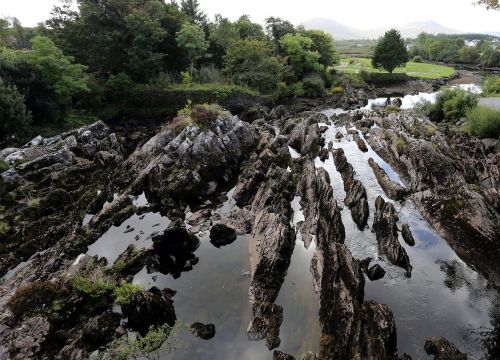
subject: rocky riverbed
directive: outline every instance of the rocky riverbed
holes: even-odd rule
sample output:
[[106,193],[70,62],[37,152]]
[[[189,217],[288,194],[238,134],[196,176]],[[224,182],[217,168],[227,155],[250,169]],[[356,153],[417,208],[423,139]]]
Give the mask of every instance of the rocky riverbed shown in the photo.
[[[262,117],[250,123],[226,113],[204,127],[191,124],[180,130],[166,125],[149,138],[133,131],[119,135],[102,122],[49,139],[38,138],[23,148],[2,149],[0,157],[14,166],[1,174],[0,191],[2,202],[0,255],[1,289],[0,358],[81,359],[104,354],[114,340],[137,334],[145,335],[151,326],[174,325],[177,320],[190,326],[177,335],[181,347],[168,355],[175,359],[266,359],[420,359],[431,353],[436,359],[495,358],[498,354],[500,269],[499,264],[499,156],[495,148],[445,125],[437,126],[409,110],[393,114],[368,110],[346,111],[323,104],[320,108],[304,111],[283,106],[261,113]],[[116,289],[125,287],[135,283],[134,292],[123,301]],[[353,108],[363,106],[355,100],[344,99],[342,105]]]

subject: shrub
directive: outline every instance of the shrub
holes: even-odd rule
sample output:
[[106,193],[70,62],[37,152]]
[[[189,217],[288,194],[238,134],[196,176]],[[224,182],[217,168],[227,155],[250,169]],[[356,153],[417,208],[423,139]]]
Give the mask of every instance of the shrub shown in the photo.
[[141,286],[131,283],[122,282],[121,285],[114,290],[115,298],[115,302],[120,305],[126,305],[130,304],[131,299],[133,295],[141,290]]
[[306,96],[311,97],[318,97],[324,95],[325,91],[325,83],[321,76],[317,74],[311,74],[303,78],[303,85],[305,93]]
[[384,108],[384,110],[388,113],[393,113],[401,111],[399,110],[401,109],[397,106],[393,105],[389,105]]
[[500,111],[486,106],[477,106],[467,112],[467,119],[465,127],[470,133],[480,138],[498,138],[500,135]]
[[488,96],[499,96],[500,94],[500,76],[490,76],[486,77],[483,83],[483,95]]
[[109,295],[115,289],[115,285],[108,279],[101,274],[96,274],[79,276],[74,279],[72,283],[73,289],[82,294],[89,297],[97,299]]
[[24,102],[24,98],[15,86],[11,86],[7,84],[0,78],[0,145],[3,139],[1,138],[16,134],[23,133],[28,127],[32,120],[31,114],[27,109]]
[[344,92],[344,88],[341,86],[335,86],[330,89],[330,93],[333,94],[339,94]]
[[195,78],[196,82],[201,83],[224,83],[225,79],[222,73],[219,69],[212,65],[208,66],[204,66],[199,69],[196,73]]
[[7,170],[11,167],[9,163],[3,160],[0,160],[0,173],[1,173]]
[[305,91],[304,86],[302,82],[298,82],[296,83],[295,83],[289,87],[290,90],[290,94],[295,97],[302,97],[305,95]]
[[37,281],[17,289],[13,296],[10,299],[7,305],[16,316],[21,316],[28,315],[51,309],[53,301],[55,300],[59,289],[57,285],[47,281]]
[[108,359],[122,360],[147,358],[148,359],[166,359],[170,353],[174,351],[178,346],[177,334],[180,324],[177,322],[172,328],[167,324],[163,324],[157,328],[151,327],[145,336],[130,337],[126,336],[112,342],[103,358]]
[[354,88],[354,89],[363,88],[367,87],[367,85],[360,74],[340,74],[334,81],[333,85],[337,87],[337,86],[342,87],[345,89]]
[[399,153],[403,152],[406,149],[407,145],[403,139],[399,138],[395,141],[396,147]]
[[412,61],[415,63],[421,63],[423,62],[423,58],[421,56],[417,55],[418,56],[413,57]]
[[201,125],[206,125],[216,120],[219,114],[219,112],[213,108],[209,106],[201,105],[194,105],[191,112],[190,117],[196,124]]
[[478,105],[478,96],[472,93],[458,88],[454,89],[449,89],[449,88],[440,92],[437,96],[436,102],[430,109],[429,117],[434,121],[440,121],[444,120],[449,121],[457,121],[466,115],[467,111]]

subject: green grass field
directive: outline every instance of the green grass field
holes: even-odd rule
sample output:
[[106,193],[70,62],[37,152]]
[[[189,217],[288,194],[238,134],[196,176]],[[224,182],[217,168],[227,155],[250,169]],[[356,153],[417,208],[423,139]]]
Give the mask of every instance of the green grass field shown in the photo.
[[[420,78],[435,79],[451,76],[455,72],[453,68],[447,66],[423,63],[408,62],[404,68],[397,68],[393,73],[405,73],[409,76]],[[361,71],[381,73],[386,73],[385,70],[372,68],[371,59],[367,58],[340,58],[340,64],[334,66],[335,70],[350,73],[358,73]]]

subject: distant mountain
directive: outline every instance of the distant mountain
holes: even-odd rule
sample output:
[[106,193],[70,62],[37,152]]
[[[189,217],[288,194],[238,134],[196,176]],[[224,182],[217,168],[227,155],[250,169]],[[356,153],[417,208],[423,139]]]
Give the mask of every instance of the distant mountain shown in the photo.
[[[383,35],[390,28],[380,28],[365,30],[356,29],[342,24],[330,19],[319,18],[315,18],[304,22],[303,24],[306,29],[319,29],[329,33],[336,39],[359,39],[363,38],[368,39],[375,39]],[[441,24],[431,20],[411,23],[394,27],[400,31],[403,37],[408,37],[415,38],[420,32],[425,32],[437,34],[437,33],[456,34],[461,33],[460,31],[442,26]]]
[[358,39],[363,38],[363,35],[360,31],[330,19],[322,18],[315,18],[304,22],[301,24],[307,29],[315,29],[322,30],[332,35],[336,39]]

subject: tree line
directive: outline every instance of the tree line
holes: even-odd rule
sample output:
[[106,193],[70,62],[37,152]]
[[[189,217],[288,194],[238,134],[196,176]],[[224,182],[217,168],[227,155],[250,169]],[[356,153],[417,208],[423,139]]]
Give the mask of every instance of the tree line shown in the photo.
[[448,35],[434,35],[426,33],[420,33],[410,50],[410,56],[414,57],[419,56],[426,60],[446,62],[447,63],[458,63],[473,64],[494,67],[500,66],[500,48],[493,46],[492,37],[486,36],[476,36],[477,43],[473,44],[466,43],[467,38],[472,38],[470,37],[456,35],[452,36]]
[[102,94],[125,91],[139,84],[146,84],[151,87],[166,88],[181,85],[215,83],[240,85],[261,93],[279,96],[313,96],[323,94],[332,81],[330,66],[336,62],[337,56],[332,37],[325,32],[296,27],[288,21],[274,17],[267,18],[264,26],[254,22],[245,14],[234,22],[218,14],[211,22],[196,0],[182,0],[179,4],[174,1],[167,3],[161,0],[76,0],[76,11],[70,0],[54,8],[49,19],[35,28],[25,28],[15,19],[0,19],[0,107],[4,110],[1,114],[0,137],[11,136],[21,132],[30,122],[34,125],[53,124],[64,122],[72,108],[90,108],[104,99]]

